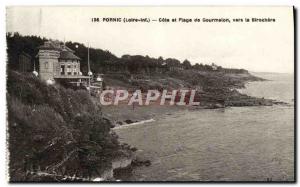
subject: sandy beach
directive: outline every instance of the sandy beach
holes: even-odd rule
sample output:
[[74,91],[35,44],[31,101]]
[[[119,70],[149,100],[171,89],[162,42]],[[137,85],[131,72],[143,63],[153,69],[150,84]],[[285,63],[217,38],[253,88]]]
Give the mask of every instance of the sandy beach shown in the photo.
[[163,116],[164,115],[171,115],[177,112],[185,110],[188,110],[188,107],[184,106],[176,106],[162,105],[164,106],[156,105],[140,106],[136,105],[133,109],[133,106],[124,105],[120,105],[116,106],[113,105],[109,106],[104,106],[102,107],[102,111],[105,117],[111,120],[115,126],[117,126],[129,124],[152,119],[155,120]]

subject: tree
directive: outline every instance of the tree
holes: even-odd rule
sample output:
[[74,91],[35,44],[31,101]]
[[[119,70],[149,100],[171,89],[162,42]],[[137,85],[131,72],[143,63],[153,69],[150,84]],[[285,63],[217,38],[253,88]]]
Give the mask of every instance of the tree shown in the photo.
[[193,67],[194,69],[199,70],[200,68],[200,67],[199,63],[196,63]]
[[190,69],[192,67],[190,62],[186,59],[184,60],[182,66],[183,64],[184,69]]

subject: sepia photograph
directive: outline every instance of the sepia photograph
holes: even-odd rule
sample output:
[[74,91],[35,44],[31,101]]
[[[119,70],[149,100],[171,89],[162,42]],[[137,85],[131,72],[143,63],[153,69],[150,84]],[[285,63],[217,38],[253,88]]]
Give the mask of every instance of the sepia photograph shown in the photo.
[[296,141],[296,116],[295,20],[296,9],[292,6],[6,6],[6,13],[6,61],[6,123],[7,174],[9,183],[37,182],[41,183],[96,182],[100,183],[153,182],[280,182],[288,183],[296,182]]

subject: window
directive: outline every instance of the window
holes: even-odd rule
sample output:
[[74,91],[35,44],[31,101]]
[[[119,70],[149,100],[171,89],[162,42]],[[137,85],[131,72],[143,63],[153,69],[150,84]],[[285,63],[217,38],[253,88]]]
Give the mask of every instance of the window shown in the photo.
[[71,75],[72,72],[71,65],[67,65],[67,70],[66,68],[67,75]]
[[65,65],[61,65],[61,75],[64,75],[65,73]]
[[45,69],[48,69],[48,65],[49,66],[48,62],[45,62]]

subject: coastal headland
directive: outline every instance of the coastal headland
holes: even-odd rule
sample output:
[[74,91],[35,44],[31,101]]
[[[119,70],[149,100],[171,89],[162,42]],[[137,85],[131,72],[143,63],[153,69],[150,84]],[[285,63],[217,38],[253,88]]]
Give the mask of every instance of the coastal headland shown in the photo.
[[[242,94],[237,90],[244,87],[246,82],[253,81],[267,81],[267,80],[254,76],[245,69],[224,68],[213,63],[209,64],[196,63],[192,65],[187,59],[182,62],[173,58],[153,58],[148,56],[134,55],[125,55],[118,57],[108,51],[90,48],[91,69],[95,72],[103,74],[104,91],[110,89],[115,90],[122,89],[130,91],[139,90],[144,94],[149,90],[172,90],[191,89],[196,90],[195,100],[200,102],[200,106],[179,106],[159,105],[151,104],[147,106],[134,106],[122,105],[102,106],[97,95],[91,94],[85,89],[77,89],[59,84],[50,85],[38,78],[32,71],[24,72],[19,70],[19,55],[25,53],[29,56],[35,57],[39,48],[47,39],[33,36],[22,36],[17,33],[13,35],[8,33],[7,38],[8,53],[7,100],[8,116],[9,172],[10,182],[35,181],[49,182],[54,181],[89,181],[116,180],[115,173],[121,169],[151,164],[151,161],[136,157],[135,152],[139,149],[119,142],[117,134],[111,129],[118,126],[133,124],[146,120],[154,120],[162,115],[170,115],[174,112],[181,110],[194,110],[249,106],[267,106],[286,103],[265,98],[257,98]],[[66,42],[65,45],[82,59],[81,70],[85,75],[88,71],[86,46],[76,42]]]

